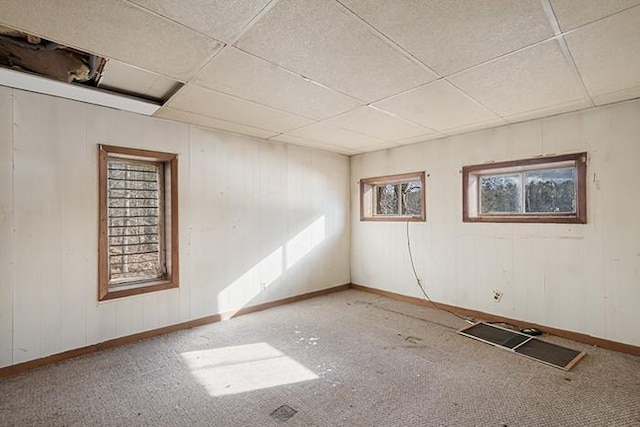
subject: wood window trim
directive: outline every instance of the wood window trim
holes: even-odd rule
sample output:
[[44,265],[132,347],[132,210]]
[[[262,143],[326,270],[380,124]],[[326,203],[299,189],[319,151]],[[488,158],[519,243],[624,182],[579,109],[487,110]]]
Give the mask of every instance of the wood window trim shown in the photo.
[[[179,222],[178,211],[178,159],[176,154],[140,149],[107,145],[98,145],[99,159],[99,228],[98,251],[99,255],[98,264],[98,300],[101,301],[175,288],[179,287],[179,243],[178,226]],[[129,157],[159,161],[168,166],[170,177],[170,184],[169,191],[171,203],[168,213],[170,217],[169,225],[170,245],[168,249],[170,253],[166,257],[170,259],[170,267],[164,280],[152,282],[147,286],[141,286],[133,288],[118,290],[109,290],[109,271],[108,254],[109,250],[108,237],[108,216],[107,171],[109,156],[125,158]]]
[[[506,223],[568,223],[587,224],[586,187],[586,174],[587,152],[571,154],[531,158],[467,166],[462,167],[463,215],[463,222]],[[504,214],[494,214],[470,215],[470,176],[480,171],[536,166],[563,162],[573,162],[576,169],[577,190],[576,195],[576,212],[569,214],[518,214],[514,215]]]
[[[423,171],[421,172],[407,173],[360,179],[359,183],[360,191],[359,195],[360,209],[360,221],[387,222],[426,222],[425,175],[427,174]],[[367,188],[382,184],[391,184],[405,182],[410,180],[419,180],[421,183],[421,214],[417,216],[400,215],[396,216],[379,216],[371,214],[367,214],[367,204],[365,195]]]

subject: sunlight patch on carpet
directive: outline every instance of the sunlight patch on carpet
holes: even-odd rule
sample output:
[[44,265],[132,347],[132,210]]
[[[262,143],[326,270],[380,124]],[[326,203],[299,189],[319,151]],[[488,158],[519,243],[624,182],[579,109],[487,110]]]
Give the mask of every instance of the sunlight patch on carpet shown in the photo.
[[256,343],[244,345],[186,352],[180,354],[193,375],[211,396],[220,396],[229,395],[317,379],[317,375],[280,351],[265,343]]

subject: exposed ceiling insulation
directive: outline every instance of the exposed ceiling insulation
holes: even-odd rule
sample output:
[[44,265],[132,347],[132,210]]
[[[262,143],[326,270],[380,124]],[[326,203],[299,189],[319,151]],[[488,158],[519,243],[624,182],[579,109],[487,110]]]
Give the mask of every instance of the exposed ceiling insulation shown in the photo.
[[0,24],[84,52],[90,52],[108,60],[99,86],[153,99],[168,99],[156,116],[266,139],[320,148],[349,155],[462,133],[639,97],[640,86],[640,0],[452,0],[448,1],[330,0],[181,0],[106,0],[102,2],[29,0],[0,2]]
[[37,74],[68,83],[79,82],[95,85],[105,62],[103,58],[67,47],[43,38],[9,28],[0,26],[0,65],[17,70],[21,70]]
[[162,104],[183,85],[179,82],[142,69],[73,48],[18,30],[0,26],[0,66],[16,71],[20,71],[63,82],[95,87],[108,91]]

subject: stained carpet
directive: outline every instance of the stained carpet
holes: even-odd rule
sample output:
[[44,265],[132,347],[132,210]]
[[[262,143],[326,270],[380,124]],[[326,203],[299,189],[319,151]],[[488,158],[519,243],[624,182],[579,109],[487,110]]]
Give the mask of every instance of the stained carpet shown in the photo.
[[348,290],[176,333],[54,364],[16,376],[0,379],[0,426],[500,426],[640,426],[640,357],[617,353],[553,337],[544,339],[589,353],[570,373],[555,369],[454,333],[465,324],[461,320],[432,308],[403,303],[356,290]]

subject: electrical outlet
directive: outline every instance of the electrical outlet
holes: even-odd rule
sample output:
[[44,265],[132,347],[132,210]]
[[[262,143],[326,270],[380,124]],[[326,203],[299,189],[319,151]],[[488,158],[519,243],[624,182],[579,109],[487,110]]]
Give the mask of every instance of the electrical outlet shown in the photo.
[[494,290],[492,295],[495,302],[500,302],[501,299],[504,293],[498,290]]

